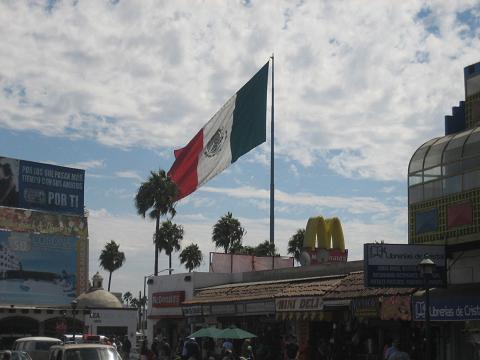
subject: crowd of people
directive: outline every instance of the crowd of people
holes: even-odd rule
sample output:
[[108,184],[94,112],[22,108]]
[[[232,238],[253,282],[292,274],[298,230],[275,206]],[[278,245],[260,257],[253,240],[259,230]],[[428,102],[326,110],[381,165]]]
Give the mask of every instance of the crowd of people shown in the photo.
[[[254,345],[250,339],[239,340],[225,339],[216,341],[211,338],[201,338],[203,339],[187,338],[179,341],[176,349],[172,349],[166,338],[160,338],[156,337],[149,347],[147,340],[143,341],[140,352],[140,360],[261,360],[274,359],[263,354],[266,347],[259,344],[258,349],[254,349]],[[286,337],[282,360],[295,360],[298,358],[299,348],[296,339],[292,334]]]

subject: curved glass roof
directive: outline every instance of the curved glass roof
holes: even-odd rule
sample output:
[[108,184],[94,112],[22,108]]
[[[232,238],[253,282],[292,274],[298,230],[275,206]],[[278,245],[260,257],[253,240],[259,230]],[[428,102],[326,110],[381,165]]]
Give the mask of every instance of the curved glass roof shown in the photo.
[[476,127],[459,133],[429,140],[416,150],[411,159],[409,165],[409,204],[417,202],[431,199],[472,188],[472,186],[480,188],[480,177],[478,177],[480,166],[480,127]]

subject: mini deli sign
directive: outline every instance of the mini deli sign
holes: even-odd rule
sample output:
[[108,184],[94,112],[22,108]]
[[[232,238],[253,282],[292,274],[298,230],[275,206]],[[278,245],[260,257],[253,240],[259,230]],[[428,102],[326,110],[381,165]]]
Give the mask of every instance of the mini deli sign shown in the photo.
[[289,297],[291,298],[276,299],[275,304],[276,312],[281,312],[304,311],[314,311],[323,310],[323,302],[321,297]]
[[152,304],[154,308],[179,307],[181,304],[185,299],[185,291],[173,291],[171,292],[158,292],[152,294]]

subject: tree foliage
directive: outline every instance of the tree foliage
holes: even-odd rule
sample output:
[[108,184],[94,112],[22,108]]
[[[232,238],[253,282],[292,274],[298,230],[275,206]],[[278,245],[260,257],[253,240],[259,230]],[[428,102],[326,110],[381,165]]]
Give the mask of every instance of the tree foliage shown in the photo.
[[110,290],[112,273],[118,269],[122,266],[126,259],[124,253],[119,251],[119,244],[112,240],[110,242],[106,243],[104,248],[101,252],[99,257],[100,265],[103,269],[109,272],[108,292]]
[[246,233],[244,228],[240,224],[239,220],[233,217],[231,212],[228,212],[226,215],[222,216],[214,226],[212,234],[212,239],[215,244],[216,248],[223,248],[225,253],[234,253],[242,248],[242,240],[245,233]]
[[298,263],[299,263],[305,235],[305,229],[298,229],[296,233],[289,239],[287,252],[293,256]]
[[123,294],[122,298],[125,304],[128,306],[130,305],[133,298],[133,296],[131,292],[128,291]]
[[199,267],[201,264],[203,259],[203,255],[197,244],[190,244],[189,246],[185,247],[182,251],[179,256],[181,264],[184,264],[186,269],[190,272],[194,269]]
[[[170,214],[172,218],[176,215],[175,202],[178,191],[176,184],[170,179],[164,170],[161,169],[157,172],[151,172],[147,180],[141,184],[135,197],[135,205],[138,214],[145,218],[147,215],[151,218],[156,220],[156,225],[155,229],[154,242],[156,244],[155,240],[158,234],[159,229],[160,217]],[[155,257],[154,274],[158,275],[158,252],[159,250],[156,245],[155,250]]]
[[259,256],[279,256],[276,249],[275,244],[270,243],[267,239],[265,241],[257,245],[254,249],[254,255]]
[[179,251],[181,247],[180,243],[183,238],[184,230],[182,226],[174,223],[170,220],[163,221],[156,235],[155,242],[160,252],[163,251],[169,256],[169,272],[171,275],[172,263],[172,253]]

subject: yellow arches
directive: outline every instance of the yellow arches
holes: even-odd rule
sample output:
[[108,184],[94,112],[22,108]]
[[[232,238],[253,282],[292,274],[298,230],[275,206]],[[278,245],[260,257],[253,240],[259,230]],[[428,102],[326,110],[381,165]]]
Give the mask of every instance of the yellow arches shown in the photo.
[[336,217],[325,219],[320,216],[318,217],[313,217],[309,218],[307,223],[303,245],[303,247],[312,249],[316,248],[325,249],[337,249],[345,252],[345,244],[343,232],[340,220]]

